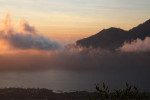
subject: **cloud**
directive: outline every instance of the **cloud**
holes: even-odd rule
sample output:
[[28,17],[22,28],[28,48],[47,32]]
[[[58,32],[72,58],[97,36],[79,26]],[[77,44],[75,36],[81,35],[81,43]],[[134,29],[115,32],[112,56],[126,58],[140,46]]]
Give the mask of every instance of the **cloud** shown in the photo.
[[150,37],[146,37],[144,40],[138,39],[130,43],[126,43],[120,48],[119,49],[120,51],[125,52],[149,52],[150,50],[150,44],[149,46],[150,42]]
[[10,46],[11,47],[18,49],[30,49],[47,50],[57,50],[61,48],[61,44],[57,41],[53,41],[49,38],[46,37],[42,35],[39,35],[33,26],[30,26],[26,21],[22,21],[21,24],[20,29],[21,27],[21,32],[17,32],[12,28],[10,15],[8,13],[4,22],[4,26],[3,30],[0,31],[0,38],[1,40],[5,40]]
[[[62,51],[57,52],[53,52],[37,51],[39,52],[32,51],[28,52],[30,51],[19,52],[11,54],[0,55],[0,62],[1,68],[0,66],[0,71],[31,71],[46,70],[57,69],[66,70],[79,71],[98,70],[105,70],[105,69],[109,70],[113,70],[118,69],[116,70],[123,69],[134,69],[141,68],[141,69],[145,68],[149,68],[150,64],[148,59],[150,59],[150,54],[149,52],[133,53],[132,53],[112,52],[99,49],[87,48],[82,48],[74,47],[76,48],[70,47],[72,48],[67,48]],[[9,64],[8,62],[9,60]]]
[[16,34],[12,33],[7,34],[9,35],[1,36],[3,40],[6,40],[10,45],[11,46],[18,49],[31,49],[46,50],[56,50],[60,48],[62,46],[56,41],[52,41],[48,38],[41,35],[37,35],[35,38],[32,34],[26,34],[14,33]]
[[31,34],[32,33],[34,35],[38,34],[37,33],[36,29],[32,26],[28,24],[28,22],[27,21],[23,19],[22,21],[21,19],[20,26],[20,31],[24,33],[30,33]]

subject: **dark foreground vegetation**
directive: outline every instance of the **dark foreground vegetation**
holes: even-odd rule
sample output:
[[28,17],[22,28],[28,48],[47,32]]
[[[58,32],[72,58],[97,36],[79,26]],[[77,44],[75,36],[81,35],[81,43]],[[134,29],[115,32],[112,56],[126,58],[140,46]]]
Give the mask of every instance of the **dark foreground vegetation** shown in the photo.
[[120,89],[116,90],[116,89],[112,91],[109,90],[108,86],[104,85],[106,84],[104,83],[100,86],[98,83],[96,86],[96,92],[90,94],[89,99],[92,100],[150,100],[150,93],[142,92],[140,92],[136,86],[130,86],[127,82],[126,84],[126,88],[122,89]]
[[39,89],[29,88],[25,89],[21,88],[8,88],[0,89],[0,100],[150,100],[150,93],[140,92],[139,91],[136,86],[131,86],[127,83],[126,82],[126,87],[125,89],[110,91],[108,87],[103,82],[102,86],[98,85],[96,85],[96,91],[94,92],[79,91],[73,92],[68,92],[56,93],[51,90],[45,89]]

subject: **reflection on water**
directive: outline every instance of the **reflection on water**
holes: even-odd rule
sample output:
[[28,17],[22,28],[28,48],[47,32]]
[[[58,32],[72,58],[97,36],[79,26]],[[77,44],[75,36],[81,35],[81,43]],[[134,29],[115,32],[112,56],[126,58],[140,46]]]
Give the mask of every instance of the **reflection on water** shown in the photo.
[[86,71],[78,71],[58,70],[50,70],[46,71],[30,72],[17,72],[1,73],[0,76],[0,87],[4,88],[7,87],[14,87],[33,88],[46,88],[51,89],[55,91],[70,91],[83,90],[92,91],[94,88],[94,84],[102,82],[104,82],[109,85],[110,88],[121,88],[123,87],[125,82],[136,85],[142,89],[146,90],[150,90],[150,85],[149,87],[150,82],[149,78],[150,74],[150,69],[148,68],[136,68],[136,70],[134,69],[115,69],[107,70],[109,69]]

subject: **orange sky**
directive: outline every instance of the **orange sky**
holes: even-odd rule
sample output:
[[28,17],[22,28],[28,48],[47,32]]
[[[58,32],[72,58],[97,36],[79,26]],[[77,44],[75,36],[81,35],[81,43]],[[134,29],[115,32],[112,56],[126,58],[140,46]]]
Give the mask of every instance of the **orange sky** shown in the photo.
[[123,29],[127,30],[149,19],[150,13],[150,6],[149,8],[150,1],[148,0],[110,0],[57,0],[54,1],[50,0],[37,0],[35,4],[35,0],[25,0],[27,1],[21,0],[2,0],[4,1],[0,1],[0,27],[2,27],[2,21],[5,17],[6,13],[10,13],[12,17],[13,23],[16,30],[18,29],[20,22],[22,18],[26,20],[33,26],[34,26],[39,33],[49,37],[52,39],[56,39],[66,44],[69,43],[74,42],[79,39],[95,34],[105,28],[114,27],[122,28]]
[[[33,20],[32,17],[28,19],[23,18],[28,21],[30,25],[32,25],[37,30],[39,34],[43,34],[44,35],[51,38],[51,39],[55,40],[55,39],[66,44],[69,43],[75,42],[75,41],[92,35],[97,33],[103,29],[105,29],[111,27],[116,27],[121,28],[127,30],[131,29],[132,28],[145,21],[147,20],[137,20],[139,21],[132,20],[128,20],[124,22],[123,20],[115,20],[107,19],[109,20],[103,19],[81,19],[83,18],[69,20],[67,19],[64,21],[62,21],[62,18],[53,20],[53,21],[45,19],[41,20],[35,17]],[[18,31],[20,30],[19,27],[21,26],[19,26],[22,19],[22,17],[19,18],[21,19],[16,19],[13,14],[11,14],[12,18],[12,23],[14,28]],[[3,18],[1,18],[1,22],[3,22],[4,17],[5,19],[5,15],[4,13]],[[0,23],[1,28],[3,27],[3,23]]]

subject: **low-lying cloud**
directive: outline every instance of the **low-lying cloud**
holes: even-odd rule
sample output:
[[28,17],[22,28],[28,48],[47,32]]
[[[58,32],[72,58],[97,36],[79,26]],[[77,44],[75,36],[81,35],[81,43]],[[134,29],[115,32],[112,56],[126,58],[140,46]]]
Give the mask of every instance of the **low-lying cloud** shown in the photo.
[[[150,52],[132,53],[126,52],[128,53],[118,52],[112,52],[99,49],[87,48],[70,48],[72,49],[67,48],[67,49],[62,51],[56,52],[51,52],[40,51],[37,53],[29,53],[27,50],[26,52],[13,54],[3,55],[0,56],[0,61],[1,68],[0,66],[0,71],[34,71],[39,70],[58,69],[68,70],[77,71],[96,70],[100,70],[107,69],[109,70],[114,69],[112,70],[119,69],[125,69],[127,68],[132,69],[141,68],[141,69],[145,68],[149,68],[150,64],[149,62],[150,56]],[[9,60],[9,64],[8,62]]]
[[124,52],[146,52],[150,51],[150,37],[146,37],[144,40],[138,39],[130,43],[126,43],[120,48],[119,49]]
[[10,47],[12,47],[18,49],[29,49],[46,50],[57,50],[61,48],[61,44],[57,41],[51,40],[51,39],[46,37],[42,35],[39,35],[33,26],[30,26],[26,21],[22,21],[20,26],[21,32],[17,32],[12,28],[11,21],[9,14],[6,17],[5,21],[4,22],[4,27],[0,32],[0,39],[6,41]]

